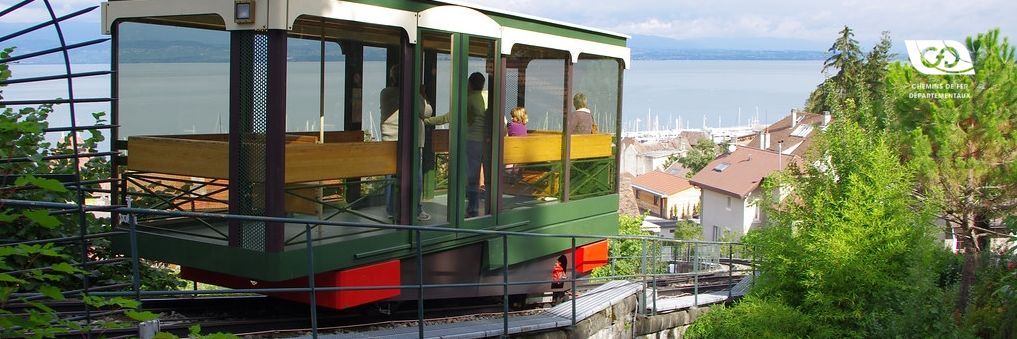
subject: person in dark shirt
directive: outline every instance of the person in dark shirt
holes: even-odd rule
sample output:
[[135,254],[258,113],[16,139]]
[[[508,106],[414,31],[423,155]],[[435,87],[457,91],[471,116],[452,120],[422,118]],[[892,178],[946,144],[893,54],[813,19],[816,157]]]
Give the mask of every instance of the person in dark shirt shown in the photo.
[[[468,78],[468,86],[466,112],[466,133],[467,184],[466,189],[467,201],[466,218],[481,216],[480,205],[481,195],[485,193],[481,189],[480,181],[481,173],[484,173],[484,183],[490,183],[490,170],[486,168],[491,162],[490,146],[491,142],[490,129],[490,110],[488,109],[484,87],[486,83],[486,79],[482,73],[474,72]],[[447,113],[443,115],[426,118],[424,122],[429,125],[442,125],[450,122],[450,117]],[[485,208],[484,215],[491,214]],[[486,195],[482,198],[486,200]]]

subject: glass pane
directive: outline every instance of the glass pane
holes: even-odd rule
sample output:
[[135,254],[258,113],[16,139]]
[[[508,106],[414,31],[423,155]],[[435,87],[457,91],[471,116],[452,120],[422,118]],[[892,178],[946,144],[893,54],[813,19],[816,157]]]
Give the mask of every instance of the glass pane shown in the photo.
[[223,134],[228,132],[229,122],[229,82],[230,34],[224,31],[129,22],[119,24],[118,48],[119,120],[119,138],[124,140],[131,136],[150,135]]
[[492,157],[492,135],[497,117],[492,112],[494,96],[489,94],[494,80],[495,43],[491,40],[471,38],[469,47],[468,76],[465,83],[466,97],[464,132],[466,149],[466,218],[480,217],[491,214],[492,199],[490,193]]
[[286,130],[289,133],[300,133],[306,135],[318,135],[325,131],[344,131],[343,117],[345,74],[345,59],[338,44],[333,41],[327,41],[324,45],[324,66],[321,61],[321,41],[313,38],[290,38],[288,42]]
[[[286,207],[292,216],[326,220],[377,223],[400,223],[399,185],[397,146],[399,131],[399,107],[402,90],[399,75],[403,68],[398,57],[401,48],[400,35],[396,29],[301,15],[293,26],[287,47],[287,160],[287,177],[299,175],[297,182],[287,182],[287,203],[292,202],[293,208]],[[321,236],[327,237],[340,229],[327,227]],[[322,70],[322,51],[325,62]],[[323,39],[325,50],[321,49]]]
[[507,209],[541,203],[555,202],[561,199],[562,147],[562,123],[566,105],[565,90],[565,70],[568,54],[561,51],[520,45],[515,47],[506,61],[505,104],[503,116],[508,125],[503,149],[502,198],[502,209]]
[[[615,155],[615,135],[618,114],[620,65],[619,60],[581,55],[579,62],[574,65],[573,88],[574,98],[573,103],[576,109],[568,124],[578,128],[571,130],[575,133],[570,136],[572,152],[569,192],[570,200],[574,200],[615,193],[617,174]],[[593,125],[582,126],[588,123]]]
[[[227,212],[229,205],[228,174],[224,167],[202,171],[208,157],[223,159],[228,156],[227,134],[230,126],[230,33],[225,31],[134,22],[123,22],[118,25],[117,66],[118,97],[119,139],[130,141],[129,165],[123,167],[123,202],[135,207],[217,213]],[[177,219],[169,223],[161,218],[141,217],[138,221],[141,226],[157,225],[162,228],[186,232],[206,232],[210,239],[225,240],[226,223],[212,223],[209,228],[190,219]],[[221,20],[216,16],[190,16],[186,20],[207,22],[213,25]],[[173,164],[153,162],[172,157]],[[145,171],[133,171],[142,167]]]
[[[423,68],[421,74],[422,83],[418,89],[424,99],[423,106],[421,130],[424,139],[417,140],[420,150],[421,157],[418,183],[417,187],[422,187],[419,195],[417,222],[421,224],[440,224],[450,222],[449,196],[451,148],[449,126],[452,87],[451,42],[451,34],[425,33],[420,42],[423,52]],[[431,105],[431,113],[427,114],[426,105]]]

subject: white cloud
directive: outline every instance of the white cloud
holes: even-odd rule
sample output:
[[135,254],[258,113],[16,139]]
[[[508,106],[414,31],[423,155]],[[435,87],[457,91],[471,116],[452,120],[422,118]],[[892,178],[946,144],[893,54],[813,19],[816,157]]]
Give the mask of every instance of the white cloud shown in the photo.
[[[50,19],[50,14],[43,1],[35,1],[2,17],[3,23],[39,23]],[[96,6],[100,4],[99,0],[59,0],[50,2],[57,17],[67,14],[92,6]],[[98,22],[100,18],[100,9],[97,8],[91,12],[75,18],[76,21]],[[21,1],[0,1],[0,9],[5,9]]]
[[[647,34],[683,39],[710,38],[775,38],[827,42],[845,25],[852,27],[858,40],[870,43],[878,38],[881,31],[890,30],[895,39],[959,39],[999,26],[1004,36],[1017,37],[1017,1],[1007,0],[958,1],[952,0],[838,0],[834,1],[788,0],[755,1],[737,0],[586,0],[465,0],[465,2],[630,34]],[[3,17],[2,23],[35,23],[47,20],[49,16],[41,1],[37,1]],[[58,16],[99,4],[99,0],[53,0],[52,4]],[[99,9],[74,20],[80,22],[99,22]],[[0,0],[0,8],[7,8],[17,0]]]
[[473,0],[468,2],[589,26],[610,29],[629,34],[648,34],[682,39],[697,38],[746,38],[759,37],[830,41],[845,24],[855,29],[857,39],[871,43],[879,38],[880,32],[889,30],[895,38],[930,38],[959,39],[999,26],[1004,34],[1017,37],[1017,1],[1007,0],[960,1],[948,0],[851,0],[829,1],[799,0],[748,1],[720,0],[713,1],[683,0],[610,1],[604,0],[579,1],[573,0]]

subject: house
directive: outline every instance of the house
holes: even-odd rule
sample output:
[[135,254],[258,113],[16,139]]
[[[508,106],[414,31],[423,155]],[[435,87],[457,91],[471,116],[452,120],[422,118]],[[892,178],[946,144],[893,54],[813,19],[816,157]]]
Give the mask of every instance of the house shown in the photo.
[[662,171],[665,173],[683,178],[688,178],[690,175],[691,169],[685,167],[680,163],[676,161]]
[[643,142],[634,138],[626,138],[622,140],[621,149],[621,172],[631,174],[635,176],[641,175],[654,170],[662,169],[669,156],[676,154],[680,156],[686,152],[688,148],[681,145],[670,142]]
[[620,172],[638,176],[656,170],[663,170],[667,159],[671,156],[683,156],[693,145],[701,140],[709,140],[705,133],[696,131],[683,131],[676,137],[668,139],[648,140],[631,137],[624,137],[620,145],[621,167]]
[[750,139],[746,146],[766,150],[803,157],[812,142],[813,136],[826,129],[832,121],[832,117],[828,111],[821,114],[809,113],[792,110],[791,114],[785,117],[760,131]]
[[690,218],[694,214],[695,206],[700,202],[700,190],[692,185],[686,178],[658,171],[653,171],[636,177],[632,182],[631,186],[640,212],[647,212],[653,216],[665,219]]
[[703,227],[703,239],[708,241],[729,240],[739,239],[751,229],[765,224],[767,219],[759,203],[764,194],[762,185],[768,176],[782,169],[795,160],[793,156],[772,151],[745,147],[731,146],[728,151],[711,162],[690,180],[691,184],[701,189],[701,206],[700,223]]
[[658,237],[670,239],[675,239],[676,228],[679,221],[672,219],[666,219],[648,215],[645,217],[640,229]]

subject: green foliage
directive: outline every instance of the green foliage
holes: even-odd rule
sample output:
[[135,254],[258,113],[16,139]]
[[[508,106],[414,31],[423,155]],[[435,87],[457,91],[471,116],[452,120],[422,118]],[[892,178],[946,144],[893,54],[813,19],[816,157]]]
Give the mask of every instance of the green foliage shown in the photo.
[[[720,245],[720,254],[721,258],[726,258],[730,255],[734,258],[746,258],[748,253],[745,253],[744,246],[728,246]],[[715,240],[718,242],[738,242],[738,238],[735,232],[730,230],[724,229],[718,239]]]
[[692,339],[705,338],[798,338],[813,337],[818,338],[835,336],[833,331],[813,317],[783,303],[777,299],[766,299],[748,296],[733,307],[715,307],[692,324],[685,333],[683,337]]
[[916,164],[919,185],[916,190],[927,199],[944,205],[941,216],[956,232],[961,250],[967,254],[962,268],[956,306],[959,313],[963,314],[970,299],[970,290],[976,279],[977,262],[976,253],[982,250],[987,235],[984,231],[992,222],[1017,213],[1017,154],[1017,79],[1017,58],[1014,47],[1004,38],[1000,38],[998,29],[966,39],[967,47],[972,53],[975,75],[923,75],[904,63],[891,64],[886,77],[886,133],[896,137],[901,158]]
[[[200,324],[195,324],[188,328],[189,331],[188,338],[195,339],[230,339],[239,338],[238,336],[231,334],[219,332],[205,335],[201,335],[201,328]],[[179,339],[179,337],[167,332],[159,332],[153,337],[156,339]]]
[[823,72],[834,70],[837,72],[831,78],[835,83],[843,85],[853,81],[858,72],[862,59],[862,54],[857,40],[855,40],[853,30],[846,26],[840,31],[838,37],[827,51],[831,56],[824,61]]
[[886,34],[866,57],[860,70],[853,76],[858,81],[848,82],[825,81],[813,94],[808,105],[814,111],[830,109],[839,120],[851,120],[874,134],[884,135],[899,161],[908,164],[915,170],[916,183],[913,190],[924,203],[940,211],[938,215],[957,236],[962,252],[968,253],[959,269],[959,284],[956,304],[958,313],[963,314],[970,298],[969,292],[976,279],[976,253],[984,248],[987,234],[983,231],[994,222],[1017,212],[1017,157],[1017,104],[1017,54],[1006,38],[1001,38],[997,29],[965,40],[974,64],[975,75],[923,75],[906,62],[889,62],[889,40]]
[[[887,77],[889,107],[897,121],[887,131],[900,137],[902,157],[916,162],[923,193],[943,196],[948,207],[944,216],[947,220],[961,226],[965,213],[974,214],[985,220],[1001,218],[1017,212],[1017,207],[1011,203],[1017,198],[1017,122],[1017,66],[1013,48],[1006,39],[999,40],[997,29],[967,40],[974,59],[976,75],[931,76],[920,74],[908,65],[900,63],[891,65]],[[913,97],[915,83],[944,88],[935,92],[960,95],[935,98]]]
[[[24,337],[51,338],[74,331],[99,331],[103,329],[124,327],[130,324],[102,319],[86,324],[62,319],[59,313],[39,300],[27,297],[11,298],[14,293],[20,291],[36,291],[47,300],[59,301],[66,299],[65,292],[54,284],[88,273],[67,263],[72,258],[64,253],[62,248],[51,244],[21,245],[0,247],[0,269],[7,271],[0,274],[0,337]],[[150,312],[137,311],[140,302],[123,298],[101,298],[87,295],[83,300],[86,304],[95,309],[124,309],[126,316],[135,321],[155,319],[156,315]],[[12,271],[12,263],[49,261],[45,259],[59,260],[63,261],[51,266]],[[27,306],[21,311],[16,312],[7,308],[13,301]]]
[[[831,111],[840,118],[853,118],[860,114],[859,109],[881,110],[883,86],[887,66],[895,55],[890,52],[892,41],[888,32],[883,32],[880,41],[868,53],[863,55],[851,29],[845,26],[828,52],[832,55],[824,63],[823,72],[836,71],[812,92],[806,104],[806,111],[813,112]],[[863,127],[870,127],[864,123]]]
[[[973,287],[972,300],[972,307],[965,320],[965,325],[978,336],[984,338],[1012,338],[1017,337],[1017,306],[1017,245],[1017,239],[1011,238],[1009,249],[1003,250],[998,253],[984,253],[981,258],[978,273],[978,283]],[[1011,229],[1016,229],[1017,225],[1011,225]]]
[[[901,164],[884,138],[865,134],[857,124],[842,121],[834,124],[816,143],[806,163],[814,165],[784,173],[765,184],[767,193],[782,187],[791,191],[781,207],[768,209],[770,223],[767,227],[749,234],[742,240],[754,248],[760,272],[750,293],[757,298],[736,306],[731,312],[753,313],[739,308],[759,307],[789,317],[799,313],[809,315],[809,325],[823,327],[823,331],[808,335],[820,337],[916,337],[952,335],[956,330],[950,320],[943,290],[938,287],[939,275],[936,269],[938,245],[934,239],[930,208],[910,194],[914,181],[913,170]],[[717,316],[718,324],[702,325],[709,329],[733,329],[732,319]],[[792,327],[774,335],[780,337],[800,336],[802,328]],[[729,336],[727,332],[707,332],[704,336]],[[766,197],[772,204],[777,197]]]
[[707,139],[701,139],[689,149],[686,155],[680,157],[676,155],[669,156],[664,165],[665,168],[676,162],[680,164],[684,167],[690,170],[686,176],[690,178],[708,165],[710,161],[714,160],[718,154],[717,146],[711,141]]
[[[82,182],[109,179],[110,165],[105,157],[82,158],[79,165],[73,159],[41,160],[45,157],[55,155],[68,155],[74,153],[74,134],[68,134],[54,145],[47,141],[43,130],[49,126],[48,119],[53,110],[52,105],[44,105],[34,108],[28,107],[17,110],[0,106],[0,158],[27,158],[33,161],[0,163],[0,175],[17,177],[14,185],[0,189],[0,197],[11,199],[58,202],[78,201],[77,191],[68,190],[61,182],[46,177],[55,175],[72,176],[79,168]],[[78,214],[52,214],[43,209],[27,210],[15,210],[3,207],[0,211],[0,238],[7,242],[66,237],[80,234]],[[177,279],[169,269],[155,265],[141,265],[142,288],[159,289],[172,289],[183,287],[185,283]],[[119,262],[114,264],[94,266],[88,273],[95,284],[108,284],[131,281],[130,262]],[[98,152],[100,143],[106,139],[99,130],[82,131],[82,138],[77,141],[79,152]],[[89,260],[100,260],[112,258],[117,255],[110,250],[108,239],[90,239],[88,251]],[[89,234],[109,231],[109,219],[100,219],[89,213],[85,217]],[[80,278],[69,277],[53,284],[63,289],[80,289]],[[62,248],[63,253],[72,258],[80,259],[82,251],[79,246]],[[37,267],[56,264],[63,259],[43,258],[31,264]],[[7,64],[0,64],[0,80],[6,80],[11,74]],[[96,124],[106,123],[104,112],[97,112],[92,114]],[[84,190],[101,190],[99,184],[84,185]],[[0,52],[0,58],[8,57],[12,48]],[[33,266],[16,266],[26,264],[20,262],[12,269],[25,269]]]
[[[612,259],[608,265],[600,267],[594,270],[592,274],[593,277],[626,276],[629,275],[636,275],[641,273],[641,260],[643,253],[644,241],[633,239],[628,239],[624,240],[611,240],[609,248],[609,255]],[[634,216],[626,215],[619,215],[619,235],[627,235],[648,236],[651,234],[644,231],[640,228],[645,217],[642,215]]]
[[[69,332],[125,326],[114,321],[99,320],[86,324],[61,318],[61,314],[44,304],[47,300],[62,300],[71,295],[67,291],[81,288],[81,281],[87,276],[94,285],[130,281],[129,262],[107,265],[83,266],[79,263],[113,258],[115,254],[110,252],[107,239],[95,239],[79,246],[59,246],[52,244],[21,244],[0,246],[0,317],[0,337],[52,337]],[[80,152],[96,152],[104,137],[99,130],[83,131],[84,138],[75,141],[73,133],[53,144],[46,140],[44,130],[48,125],[47,119],[53,111],[52,105],[16,109],[0,106],[0,158],[20,158],[29,160],[0,163],[0,176],[16,179],[0,189],[0,198],[64,203],[80,199],[78,191],[68,190],[62,182],[52,179],[80,175],[79,180],[94,182],[109,178],[109,164],[103,156],[77,160],[72,157],[44,161],[47,156],[75,154],[75,142]],[[0,205],[0,241],[12,244],[32,240],[58,238],[80,234],[78,213],[54,213],[45,209],[14,209]],[[96,309],[125,309],[125,315],[134,320],[151,319],[155,314],[137,311],[138,303],[129,299],[84,297],[82,301]],[[96,233],[108,230],[108,224],[91,214],[85,214],[85,220],[88,233]],[[7,63],[0,63],[0,81],[8,79],[11,73]],[[97,123],[105,123],[103,112],[92,114]],[[0,59],[9,58],[12,48],[0,50]],[[85,184],[83,190],[100,190],[99,184]],[[14,302],[25,306],[15,312],[7,307]],[[159,288],[173,287],[178,281],[171,284],[160,284]],[[153,272],[149,267],[142,267],[146,274]]]
[[678,220],[675,226],[674,238],[680,240],[702,240],[703,236],[702,229],[701,225],[691,221],[687,220]]

